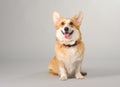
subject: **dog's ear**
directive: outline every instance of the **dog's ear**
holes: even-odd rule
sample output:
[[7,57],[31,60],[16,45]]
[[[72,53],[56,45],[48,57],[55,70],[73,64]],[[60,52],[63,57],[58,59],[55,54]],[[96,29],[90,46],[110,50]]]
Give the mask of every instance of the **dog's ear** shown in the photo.
[[57,12],[53,12],[53,16],[52,14],[53,18],[53,21],[55,25],[56,25],[60,18],[61,17],[59,13]]
[[78,26],[81,25],[83,17],[83,12],[82,11],[80,12],[73,17],[73,18],[76,22]]

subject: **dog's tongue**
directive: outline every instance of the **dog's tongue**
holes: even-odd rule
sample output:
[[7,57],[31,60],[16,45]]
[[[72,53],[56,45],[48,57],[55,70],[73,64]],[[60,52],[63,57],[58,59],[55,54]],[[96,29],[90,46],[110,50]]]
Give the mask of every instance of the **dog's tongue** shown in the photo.
[[68,34],[64,34],[65,39],[66,38],[69,38],[70,35]]

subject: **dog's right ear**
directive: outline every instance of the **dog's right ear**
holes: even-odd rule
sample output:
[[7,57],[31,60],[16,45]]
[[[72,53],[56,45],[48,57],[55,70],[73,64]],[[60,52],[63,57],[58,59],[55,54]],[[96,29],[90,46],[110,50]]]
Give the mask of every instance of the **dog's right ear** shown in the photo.
[[82,11],[80,12],[73,17],[73,18],[76,22],[76,23],[78,26],[81,25],[83,17],[83,12]]
[[53,12],[53,16],[52,14],[53,18],[53,21],[55,25],[57,24],[61,16],[60,15],[58,12]]

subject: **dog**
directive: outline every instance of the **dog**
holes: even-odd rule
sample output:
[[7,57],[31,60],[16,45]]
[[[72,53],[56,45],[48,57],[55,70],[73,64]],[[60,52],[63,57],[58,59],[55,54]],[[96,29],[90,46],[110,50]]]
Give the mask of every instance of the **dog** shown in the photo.
[[83,60],[84,50],[85,50],[83,41],[82,40],[82,36],[80,31],[80,27],[82,22],[83,16],[83,12],[80,12],[71,18],[64,18],[57,12],[53,12],[53,20],[56,30],[56,41],[55,50],[55,54],[54,58],[50,61],[48,65],[50,75],[51,74],[60,76],[59,79],[62,80],[66,80],[71,77],[71,78],[75,77],[77,79],[83,79],[84,77],[87,73],[82,71],[81,66]]

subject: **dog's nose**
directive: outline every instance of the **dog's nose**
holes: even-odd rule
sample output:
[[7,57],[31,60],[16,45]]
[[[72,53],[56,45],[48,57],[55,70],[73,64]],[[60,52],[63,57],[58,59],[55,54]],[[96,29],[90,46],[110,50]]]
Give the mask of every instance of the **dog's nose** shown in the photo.
[[67,32],[69,29],[68,27],[65,27],[64,30],[65,31]]

